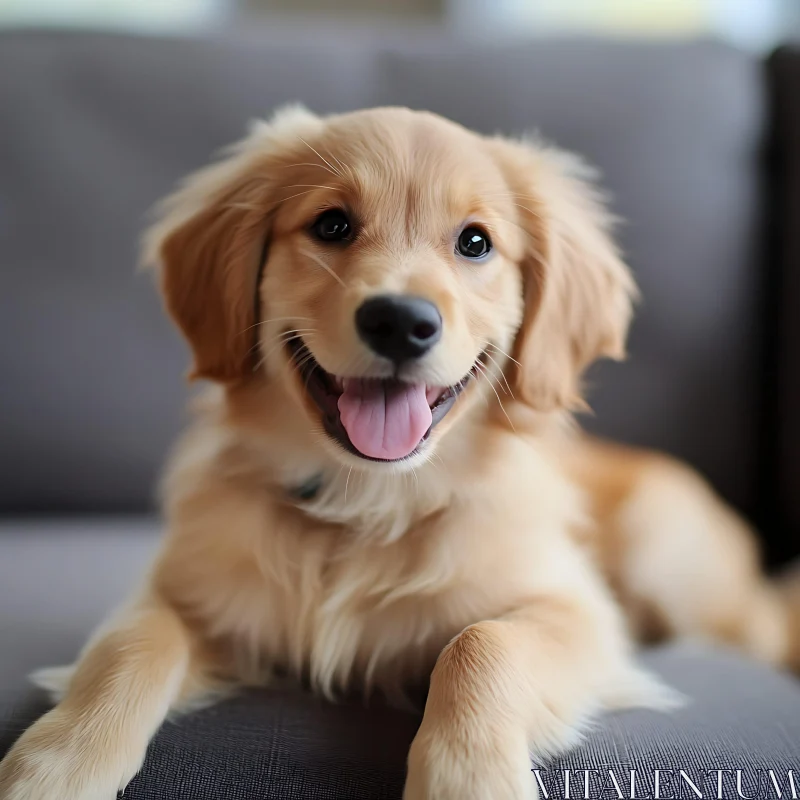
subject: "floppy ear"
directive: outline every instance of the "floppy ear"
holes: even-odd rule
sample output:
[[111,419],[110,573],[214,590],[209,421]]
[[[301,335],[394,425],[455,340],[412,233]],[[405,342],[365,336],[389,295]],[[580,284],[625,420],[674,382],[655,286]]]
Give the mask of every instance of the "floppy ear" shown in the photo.
[[318,118],[299,106],[278,111],[269,122],[257,122],[245,139],[228,149],[223,160],[190,176],[174,194],[163,201],[158,208],[160,219],[144,237],[143,263],[157,269],[166,307],[193,350],[194,364],[190,378],[204,378],[224,383],[236,383],[253,370],[258,279],[268,237],[269,217],[278,183],[274,173],[281,156],[322,124]]
[[536,410],[547,411],[559,408],[584,409],[580,382],[582,373],[597,357],[624,358],[625,341],[636,293],[636,286],[609,233],[613,220],[592,180],[592,173],[578,158],[561,151],[533,144],[495,139],[491,142],[520,212],[522,226],[528,235],[523,263],[524,315],[515,346],[517,388],[522,398]]

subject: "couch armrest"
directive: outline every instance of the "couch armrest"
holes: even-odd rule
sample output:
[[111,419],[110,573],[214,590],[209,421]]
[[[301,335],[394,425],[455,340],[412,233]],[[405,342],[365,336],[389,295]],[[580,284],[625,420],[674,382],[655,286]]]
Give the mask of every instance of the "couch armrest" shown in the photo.
[[771,530],[770,555],[774,561],[781,562],[800,555],[800,392],[800,43],[779,48],[766,63],[771,105],[771,137],[768,162],[770,192],[766,220],[769,246],[766,297],[768,326],[764,344],[766,367],[764,423],[767,427],[762,475],[765,524]]

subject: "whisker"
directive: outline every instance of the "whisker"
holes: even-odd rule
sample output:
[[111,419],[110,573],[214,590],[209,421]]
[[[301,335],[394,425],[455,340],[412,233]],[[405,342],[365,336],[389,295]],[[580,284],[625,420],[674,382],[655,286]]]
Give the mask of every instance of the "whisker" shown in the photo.
[[353,469],[352,465],[348,470],[348,474],[346,480],[344,496],[344,501],[346,505],[347,500],[347,496],[350,477]]
[[292,329],[284,331],[279,332],[273,335],[272,339],[282,338],[291,339],[295,334],[311,332],[315,333],[317,332],[315,328],[292,328]]
[[305,321],[312,321],[312,318],[304,317],[279,317],[260,321],[246,328],[237,335],[241,335],[255,328],[275,322],[300,320]]
[[290,201],[298,197],[303,197],[303,195],[310,194],[315,190],[311,189],[307,189],[303,192],[299,192],[288,197],[283,197],[279,200],[277,200],[271,205],[269,210],[273,211],[279,206]]
[[312,146],[304,139],[298,136],[298,138],[322,160],[337,176],[342,177],[340,173]]
[[347,173],[354,182],[358,184],[358,179],[357,175],[355,171],[350,165],[345,163],[339,158],[331,154],[336,161],[338,165],[342,168],[343,172]]
[[515,399],[514,396],[502,367],[492,355],[486,349],[485,353],[488,358],[494,363],[498,370],[499,374],[504,382],[507,393],[511,396],[512,399]]
[[300,253],[310,259],[330,275],[344,288],[346,288],[346,286],[342,279],[324,262],[315,254],[309,251],[303,250]]
[[[260,363],[262,363],[279,347],[287,343],[298,334],[302,333],[306,339],[312,339],[314,334],[317,333],[316,329],[295,329],[291,331],[286,331],[271,337],[270,342],[276,342],[276,344],[269,350]],[[248,356],[259,349],[264,343],[257,339],[257,340],[251,347],[248,352]]]
[[298,334],[303,334],[310,335],[315,333],[318,331],[313,328],[296,328],[285,331],[275,334],[271,339],[275,341],[281,340],[288,341],[295,337]]
[[252,372],[257,372],[263,367],[267,360],[267,356],[263,356],[254,364]]
[[[307,364],[311,363],[315,357],[309,354],[308,356],[301,361],[299,361],[294,365],[295,369],[299,372],[302,378],[303,367]],[[308,383],[310,376],[307,376],[305,382],[305,388],[308,389]]]
[[476,363],[479,371],[486,379],[490,387],[494,392],[502,411],[509,423],[513,431],[516,433],[516,430],[511,419],[502,403],[502,401],[494,385],[489,376],[486,372],[484,367],[477,362]]
[[415,489],[417,498],[419,498],[419,479],[417,474],[417,470],[412,465],[411,469],[411,473],[415,481]]
[[528,212],[535,217],[541,219],[542,215],[538,212],[528,207],[515,202],[511,203],[513,205],[527,211]]
[[332,159],[336,161],[336,162],[343,171],[348,171],[352,176],[352,171],[349,166],[345,165],[339,158],[329,151],[328,154]]
[[269,343],[276,343],[276,345],[285,344],[300,334],[302,334],[304,338],[313,339],[314,334],[317,333],[316,329],[307,328],[309,329],[295,329],[277,334],[269,339]]
[[316,162],[301,162],[298,163],[286,165],[282,168],[292,168],[302,166],[310,166],[319,168],[337,177],[341,177],[338,173],[328,168],[323,165]]
[[310,184],[298,184],[294,185],[288,185],[283,188],[314,188],[327,189],[333,191],[341,191],[340,188],[326,185]]
[[311,340],[317,332],[316,329],[295,329],[290,331],[286,331],[273,337],[272,341],[276,342],[264,356],[260,360],[254,369],[255,371],[262,366],[274,352],[296,335],[302,332],[305,340]]
[[[427,455],[426,462],[432,468],[438,471],[440,467],[445,468],[445,463],[441,456],[438,452],[434,451],[426,454]],[[438,460],[438,464],[437,465],[436,460]]]
[[[302,369],[309,361],[313,359],[313,355],[309,352],[300,362],[295,362],[292,358],[289,362],[290,369],[298,375],[301,379],[303,378]],[[308,391],[308,382],[310,379],[311,375],[310,373],[305,379],[304,386],[304,390]]]
[[301,373],[304,366],[314,360],[313,354],[309,351],[298,361],[292,359],[292,365],[297,372]]
[[523,369],[523,365],[494,343],[490,343],[490,346],[497,350],[500,354],[504,356]]
[[283,198],[275,202],[273,208],[275,208],[283,203],[288,202],[288,201],[305,195],[311,193],[312,189],[308,189],[308,190]]
[[272,322],[293,320],[295,319],[308,321],[313,318],[301,316],[287,316],[285,317],[276,317],[267,319],[262,321],[262,323],[268,323]]

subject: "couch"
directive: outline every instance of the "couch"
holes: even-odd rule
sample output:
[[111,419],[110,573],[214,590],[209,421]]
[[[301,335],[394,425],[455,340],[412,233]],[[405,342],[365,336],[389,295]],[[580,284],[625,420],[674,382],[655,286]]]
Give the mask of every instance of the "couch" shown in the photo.
[[[19,29],[0,33],[0,755],[48,702],[24,677],[35,667],[71,662],[91,628],[134,586],[157,545],[159,525],[154,498],[159,467],[185,418],[187,350],[165,319],[149,277],[135,272],[137,241],[150,207],[175,181],[243,132],[246,121],[298,98],[318,113],[389,103],[430,109],[484,132],[531,130],[583,154],[600,169],[622,224],[619,238],[643,292],[626,365],[604,364],[592,371],[588,428],[628,442],[662,448],[690,461],[706,474],[720,493],[761,527],[766,560],[776,566],[800,552],[800,185],[800,51],[787,45],[767,60],[712,41],[602,41],[589,38],[476,43],[437,32],[283,28],[173,37]],[[400,798],[407,749],[420,715],[350,700],[328,704],[295,687],[276,684],[167,723],[150,748],[145,766],[126,791],[127,800],[243,800],[247,798]],[[774,796],[769,770],[786,793],[791,769],[800,792],[800,682],[716,645],[684,641],[643,652],[642,659],[691,700],[670,716],[635,710],[603,717],[581,747],[553,764],[534,764],[551,796],[560,796],[550,780],[573,769],[573,796],[618,796],[606,776],[612,769],[629,797],[629,770],[637,771],[636,797],[652,796],[658,769],[688,796],[681,770],[703,785],[706,797]]]

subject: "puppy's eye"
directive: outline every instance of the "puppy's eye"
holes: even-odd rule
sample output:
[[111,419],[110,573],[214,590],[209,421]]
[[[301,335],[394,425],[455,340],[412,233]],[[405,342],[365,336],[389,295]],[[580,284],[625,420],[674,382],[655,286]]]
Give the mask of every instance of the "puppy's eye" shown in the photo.
[[460,234],[457,241],[457,249],[460,254],[466,258],[475,259],[481,258],[487,255],[492,249],[492,245],[488,236],[480,229],[476,227],[467,227]]
[[346,213],[338,209],[332,209],[322,213],[315,221],[312,226],[311,231],[315,237],[324,242],[337,242],[346,240],[350,238],[352,233],[352,227]]

